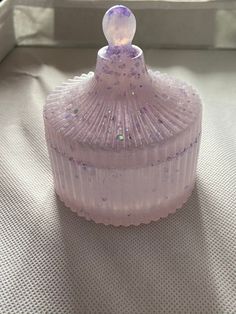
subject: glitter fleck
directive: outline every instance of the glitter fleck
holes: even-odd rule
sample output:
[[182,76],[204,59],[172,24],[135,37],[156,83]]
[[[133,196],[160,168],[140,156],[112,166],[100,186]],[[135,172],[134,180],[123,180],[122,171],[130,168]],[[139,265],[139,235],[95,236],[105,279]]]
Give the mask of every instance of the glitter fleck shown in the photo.
[[134,97],[135,94],[133,90],[131,93]]
[[124,140],[124,135],[122,134],[118,134],[116,137],[117,140],[122,141]]
[[169,96],[167,94],[163,93],[162,96],[164,99],[169,99]]
[[65,117],[65,119],[70,119],[71,118],[71,114],[66,114]]
[[82,163],[82,169],[85,170],[87,169],[87,165],[84,163]]
[[146,107],[143,107],[139,110],[141,114],[148,112],[147,111]]

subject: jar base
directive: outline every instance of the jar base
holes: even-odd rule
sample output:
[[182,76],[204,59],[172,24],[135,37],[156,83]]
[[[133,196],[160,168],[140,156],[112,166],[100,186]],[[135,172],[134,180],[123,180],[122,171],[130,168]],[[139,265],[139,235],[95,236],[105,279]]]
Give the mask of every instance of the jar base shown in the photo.
[[90,219],[96,223],[100,223],[106,225],[112,225],[116,227],[123,226],[127,227],[131,225],[137,226],[141,224],[147,224],[153,221],[156,221],[162,218],[164,218],[171,214],[175,213],[177,209],[180,209],[187,201],[190,196],[191,195],[195,185],[195,181],[184,190],[180,196],[167,200],[155,208],[151,208],[142,212],[142,215],[139,211],[138,215],[134,212],[127,215],[127,214],[121,217],[115,217],[110,214],[102,215],[98,209],[98,214],[90,213],[87,209],[86,211],[78,207],[66,198],[62,197],[56,190],[56,193],[61,201],[63,202],[65,206],[69,208],[79,216],[84,218],[89,221]]

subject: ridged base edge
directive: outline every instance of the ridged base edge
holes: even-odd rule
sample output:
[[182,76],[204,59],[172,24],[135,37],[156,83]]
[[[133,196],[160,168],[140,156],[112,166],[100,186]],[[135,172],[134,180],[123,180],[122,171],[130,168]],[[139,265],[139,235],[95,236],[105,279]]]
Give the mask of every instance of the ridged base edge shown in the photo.
[[[115,221],[113,222],[112,220],[108,222],[104,217],[91,215],[87,212],[85,213],[80,211],[80,209],[75,206],[71,205],[70,202],[62,197],[56,192],[59,198],[64,204],[67,207],[77,214],[80,217],[82,217],[89,221],[92,220],[97,224],[110,225],[117,227],[128,227],[133,225],[138,226],[141,224],[148,224],[152,222],[157,221],[162,218],[166,218],[168,215],[173,214],[185,204],[192,193],[195,183],[195,181],[182,195],[176,198],[164,203],[154,210],[149,210],[144,216],[140,216],[128,217],[127,216],[119,218],[119,222]],[[150,215],[147,215],[149,211]]]

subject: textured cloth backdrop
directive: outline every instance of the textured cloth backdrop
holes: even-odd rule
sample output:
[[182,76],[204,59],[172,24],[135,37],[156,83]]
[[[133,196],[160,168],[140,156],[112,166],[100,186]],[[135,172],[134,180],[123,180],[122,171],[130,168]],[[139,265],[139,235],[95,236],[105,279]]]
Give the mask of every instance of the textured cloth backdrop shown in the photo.
[[137,227],[119,228],[94,224],[76,216],[59,201],[54,192],[51,171],[44,136],[42,110],[47,93],[67,78],[86,71],[95,65],[96,51],[84,49],[16,48],[0,65],[0,238],[0,314],[27,313],[104,313],[128,313],[236,313],[236,138],[236,54],[232,51],[202,51],[146,50],[145,55],[147,63],[156,68],[192,83],[199,89],[204,103],[203,132],[196,187],[187,204],[175,214],[157,222]]

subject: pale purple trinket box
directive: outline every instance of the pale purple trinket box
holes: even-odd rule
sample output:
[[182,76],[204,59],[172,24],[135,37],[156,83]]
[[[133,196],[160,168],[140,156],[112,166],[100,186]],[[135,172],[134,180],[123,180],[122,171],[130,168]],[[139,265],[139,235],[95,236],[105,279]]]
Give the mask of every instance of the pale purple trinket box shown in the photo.
[[202,105],[196,90],[184,82],[164,74],[146,69],[142,50],[131,44],[135,32],[136,24],[134,14],[127,8],[120,5],[107,10],[103,20],[103,29],[109,45],[100,49],[98,53],[95,73],[91,72],[69,80],[57,88],[48,96],[44,110],[45,133],[52,167],[56,193],[64,203],[79,215],[96,222],[118,226],[145,223],[164,217],[181,207],[190,195],[194,186],[201,131],[201,119]]

